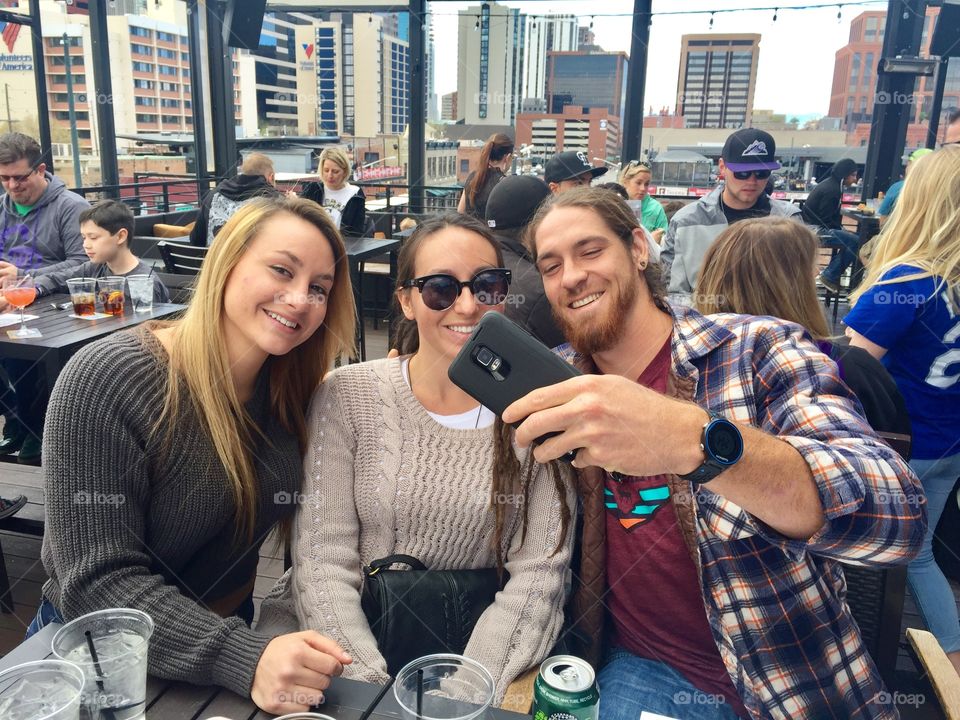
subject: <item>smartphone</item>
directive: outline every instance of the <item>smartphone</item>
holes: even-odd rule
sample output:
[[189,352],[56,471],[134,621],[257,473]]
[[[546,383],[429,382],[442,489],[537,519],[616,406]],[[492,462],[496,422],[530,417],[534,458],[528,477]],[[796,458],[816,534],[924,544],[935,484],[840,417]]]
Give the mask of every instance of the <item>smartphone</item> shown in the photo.
[[[488,312],[482,317],[477,326],[448,369],[448,375],[452,382],[499,416],[511,404],[536,389],[554,384],[581,375],[578,370],[553,352],[523,328],[499,312]],[[561,459],[570,461],[576,455],[575,449]],[[558,433],[551,433],[536,440],[537,444]]]

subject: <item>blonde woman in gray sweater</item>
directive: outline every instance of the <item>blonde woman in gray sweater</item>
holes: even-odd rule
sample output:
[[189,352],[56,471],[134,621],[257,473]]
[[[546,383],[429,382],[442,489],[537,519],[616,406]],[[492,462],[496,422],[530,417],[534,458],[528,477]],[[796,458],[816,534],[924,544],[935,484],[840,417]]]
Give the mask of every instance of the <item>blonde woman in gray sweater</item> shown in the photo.
[[[374,560],[398,553],[412,555],[432,570],[496,567],[501,553],[509,580],[477,622],[464,653],[489,669],[496,683],[498,703],[510,682],[546,657],[560,634],[573,531],[567,532],[572,497],[549,467],[531,464],[526,493],[523,488],[525,454],[518,458],[505,430],[498,441],[494,414],[450,383],[446,370],[483,313],[502,310],[509,281],[498,246],[483,225],[469,217],[452,215],[423,224],[405,244],[399,259],[397,299],[408,326],[400,332],[401,357],[341,367],[329,376],[315,396],[309,412],[310,426],[304,492],[294,526],[293,566],[285,592],[288,610],[294,605],[300,628],[314,629],[336,640],[353,658],[343,676],[379,683],[388,679],[387,667],[361,607],[362,568]],[[263,617],[269,623],[272,610],[267,602]]]

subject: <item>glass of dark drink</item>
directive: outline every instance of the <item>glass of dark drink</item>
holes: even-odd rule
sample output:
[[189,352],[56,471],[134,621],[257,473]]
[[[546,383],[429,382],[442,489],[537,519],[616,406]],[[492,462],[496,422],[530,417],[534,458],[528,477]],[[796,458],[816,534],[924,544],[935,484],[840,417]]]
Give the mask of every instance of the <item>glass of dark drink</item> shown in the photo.
[[124,277],[112,276],[98,279],[99,291],[99,295],[103,308],[103,312],[109,315],[116,316],[122,316],[124,312],[124,291],[125,281]]
[[67,280],[68,289],[70,293],[73,306],[74,314],[79,317],[89,317],[96,314],[95,301],[95,290],[96,280],[91,278],[75,278]]

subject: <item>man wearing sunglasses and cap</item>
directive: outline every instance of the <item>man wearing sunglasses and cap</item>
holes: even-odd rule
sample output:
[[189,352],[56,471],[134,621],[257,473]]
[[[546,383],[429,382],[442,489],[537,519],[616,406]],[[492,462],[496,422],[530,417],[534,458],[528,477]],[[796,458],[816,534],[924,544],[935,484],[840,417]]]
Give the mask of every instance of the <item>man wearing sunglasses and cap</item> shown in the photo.
[[705,253],[713,242],[729,225],[742,219],[770,216],[799,217],[799,208],[791,203],[770,198],[763,192],[772,172],[782,166],[775,159],[776,145],[770,133],[751,128],[745,128],[732,133],[725,142],[719,162],[720,176],[723,182],[709,194],[677,211],[669,225],[664,240],[661,258],[669,293],[689,296],[693,291]]
[[553,156],[547,163],[545,168],[544,179],[552,194],[558,194],[575,187],[589,186],[594,179],[606,173],[608,168],[593,166],[584,152],[580,151],[564,151]]

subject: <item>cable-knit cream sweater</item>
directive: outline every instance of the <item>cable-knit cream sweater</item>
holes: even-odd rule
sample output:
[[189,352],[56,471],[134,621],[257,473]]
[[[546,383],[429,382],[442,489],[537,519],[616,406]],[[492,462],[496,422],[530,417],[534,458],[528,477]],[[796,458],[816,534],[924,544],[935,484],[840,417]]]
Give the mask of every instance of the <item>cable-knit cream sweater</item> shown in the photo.
[[[261,612],[266,623],[276,622],[277,601],[295,607],[299,627],[317,630],[339,642],[353,657],[343,676],[382,683],[389,677],[361,607],[362,565],[393,553],[411,554],[433,570],[495,567],[492,545],[494,522],[490,493],[494,455],[493,428],[461,430],[444,427],[430,417],[403,378],[399,359],[386,359],[343,367],[331,373],[315,396],[309,414],[310,429],[304,488],[294,529],[293,567]],[[515,497],[498,498],[511,507],[507,584],[479,620],[464,653],[489,669],[497,685],[497,703],[512,680],[547,657],[560,631],[573,530],[561,550],[551,556],[559,539],[561,502],[546,467],[536,466],[529,495],[530,511],[526,538],[520,546],[520,509]],[[572,505],[572,494],[562,499]]]

